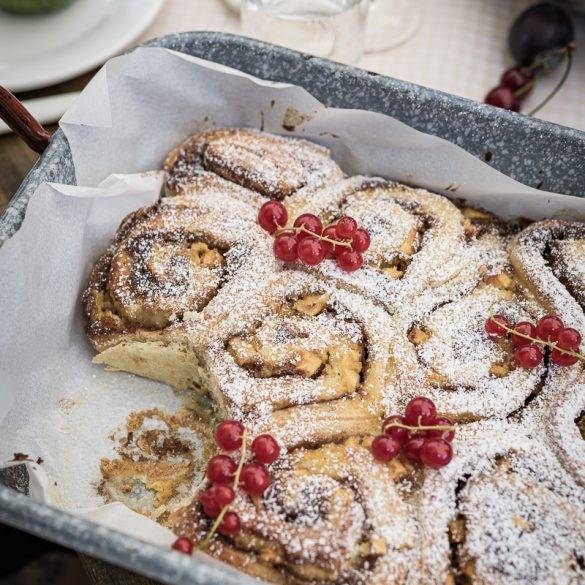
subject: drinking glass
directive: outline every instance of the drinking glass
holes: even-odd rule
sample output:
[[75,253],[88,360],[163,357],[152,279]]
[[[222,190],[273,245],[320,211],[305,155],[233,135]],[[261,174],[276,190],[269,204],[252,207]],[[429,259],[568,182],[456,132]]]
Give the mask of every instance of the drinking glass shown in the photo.
[[420,27],[424,10],[423,0],[371,0],[366,26],[365,39],[365,49],[366,53],[381,51],[396,47],[407,41]]
[[286,46],[300,51],[346,63],[354,64],[358,62],[363,54],[365,22],[368,8],[369,0],[243,0],[241,8],[242,29],[245,35],[269,42]]

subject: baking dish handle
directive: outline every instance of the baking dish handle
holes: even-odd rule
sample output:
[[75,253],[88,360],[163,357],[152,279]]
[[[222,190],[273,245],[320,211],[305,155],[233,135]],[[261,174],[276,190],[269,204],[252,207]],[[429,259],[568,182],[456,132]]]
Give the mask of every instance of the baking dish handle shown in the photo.
[[18,136],[33,150],[40,154],[46,149],[50,141],[51,135],[30,113],[16,97],[6,88],[0,86],[0,117],[14,132]]

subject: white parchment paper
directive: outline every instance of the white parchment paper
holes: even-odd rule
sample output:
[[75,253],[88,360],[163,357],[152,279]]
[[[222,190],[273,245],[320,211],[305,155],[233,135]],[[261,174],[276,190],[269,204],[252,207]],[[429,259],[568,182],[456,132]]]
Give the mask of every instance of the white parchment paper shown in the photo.
[[[160,167],[166,152],[195,131],[214,126],[247,126],[287,135],[302,136],[328,146],[346,173],[380,175],[446,193],[448,187],[456,188],[456,197],[463,197],[506,218],[521,216],[537,219],[558,214],[585,218],[585,199],[538,191],[511,180],[451,143],[419,132],[387,116],[366,111],[328,109],[299,87],[261,81],[227,68],[162,49],[144,48],[106,63],[60,123],[70,143],[79,187],[43,183],[31,199],[21,230],[0,249],[0,465],[11,462],[15,453],[27,454],[34,487],[31,496],[166,547],[172,540],[171,532],[117,504],[105,506],[95,490],[100,479],[99,459],[115,455],[109,435],[133,411],[156,407],[173,412],[182,406],[180,399],[166,386],[122,373],[111,373],[91,363],[92,351],[82,331],[80,296],[93,264],[127,213],[157,199],[161,181],[160,173],[146,172]],[[283,128],[284,116],[294,110],[305,120],[290,133]]]

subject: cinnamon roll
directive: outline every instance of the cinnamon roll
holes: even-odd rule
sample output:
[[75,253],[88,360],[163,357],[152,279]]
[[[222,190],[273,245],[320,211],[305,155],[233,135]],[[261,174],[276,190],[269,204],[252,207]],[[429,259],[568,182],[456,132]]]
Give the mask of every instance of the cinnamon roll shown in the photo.
[[252,273],[260,275],[276,270],[276,263],[268,261],[258,262],[261,257],[270,258],[270,243],[254,225],[232,215],[229,208],[220,213],[217,209],[206,213],[201,205],[191,205],[177,199],[171,203],[157,204],[133,213],[124,220],[113,242],[94,267],[89,285],[83,296],[86,331],[91,342],[100,353],[93,359],[97,363],[105,363],[112,369],[128,371],[165,382],[177,388],[194,388],[197,384],[197,364],[184,333],[187,322],[195,329],[198,314],[221,289],[240,286],[236,282]]
[[[268,491],[254,503],[247,497],[238,496],[232,507],[241,516],[242,528],[236,536],[213,539],[208,551],[217,558],[234,564],[247,573],[277,583],[327,583],[336,584],[373,583],[382,585],[405,583],[416,564],[417,524],[416,507],[401,488],[401,481],[409,473],[407,465],[397,460],[391,466],[374,462],[366,442],[353,438],[339,444],[328,444],[314,450],[299,449],[287,455],[273,471],[273,481]],[[174,515],[176,532],[201,543],[209,527],[209,520],[204,517],[199,504],[195,503]]]
[[458,454],[449,465],[439,471],[428,472],[421,489],[420,528],[422,563],[417,582],[432,584],[457,583],[488,584],[581,583],[585,577],[582,553],[585,547],[584,493],[564,471],[550,451],[545,448],[540,440],[531,439],[516,425],[500,422],[471,424],[458,431]]
[[559,316],[565,322],[585,336],[585,223],[557,220],[547,220],[531,224],[517,236],[511,245],[510,258],[519,280],[543,307],[545,313]]
[[247,299],[245,294],[227,304],[224,299],[216,299],[204,312],[209,327],[213,333],[199,356],[214,398],[223,417],[255,421],[256,429],[271,428],[285,445],[315,444],[366,432],[370,425],[376,424],[383,411],[385,379],[388,374],[388,341],[392,326],[386,313],[380,308],[346,291],[337,289],[302,272],[287,272],[281,277],[277,277],[260,293],[255,288]]
[[[486,283],[459,299],[443,304],[414,322],[410,319],[401,319],[401,332],[397,337],[393,346],[396,367],[393,388],[397,403],[404,404],[417,394],[432,398],[440,411],[455,420],[470,421],[492,417],[503,418],[521,408],[529,397],[538,391],[546,374],[545,366],[541,365],[533,369],[524,369],[517,366],[513,359],[513,347],[511,341],[505,338],[496,343],[486,335],[484,325],[489,314],[504,314],[514,323],[533,319],[535,307],[527,307],[512,289]],[[503,280],[509,287],[513,281]]]
[[488,248],[487,239],[479,236],[483,235],[454,204],[444,197],[421,189],[416,189],[381,179],[362,177],[354,177],[339,184],[336,189],[325,190],[317,200],[324,210],[326,219],[331,222],[344,215],[352,216],[370,234],[371,244],[364,256],[364,267],[357,272],[349,273],[339,270],[333,260],[325,261],[313,270],[323,277],[384,304],[387,310],[393,314],[413,306],[412,299],[420,297],[429,305],[437,292],[436,303],[444,300],[447,289],[445,285],[452,281],[451,297],[471,289],[481,277],[481,263],[477,258],[478,243]]
[[524,421],[533,429],[535,434],[542,433],[544,439],[558,456],[560,462],[581,486],[585,487],[585,371],[582,367],[566,368],[551,366],[552,371],[541,392],[523,415]]
[[342,178],[343,173],[331,158],[327,149],[305,140],[280,137],[250,129],[223,128],[200,133],[193,136],[169,153],[164,165],[166,175],[165,192],[172,195],[189,192],[198,187],[203,180],[209,180],[210,172],[232,184],[228,193],[257,205],[262,201],[261,197],[280,200],[303,190],[313,190],[333,183]]

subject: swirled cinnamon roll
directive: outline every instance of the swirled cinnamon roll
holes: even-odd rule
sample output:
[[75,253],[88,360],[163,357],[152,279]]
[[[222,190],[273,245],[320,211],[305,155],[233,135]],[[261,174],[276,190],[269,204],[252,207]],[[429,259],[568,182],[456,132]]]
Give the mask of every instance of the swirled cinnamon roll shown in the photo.
[[370,235],[372,244],[364,256],[364,267],[357,272],[349,273],[339,270],[333,260],[325,261],[314,270],[323,277],[336,281],[341,285],[384,304],[388,311],[394,314],[412,305],[412,299],[422,296],[427,304],[432,302],[432,296],[437,289],[441,293],[436,302],[440,302],[446,295],[446,283],[453,282],[452,297],[472,289],[482,276],[476,250],[480,241],[483,248],[488,246],[487,239],[477,237],[479,232],[459,209],[445,197],[420,189],[415,189],[381,179],[354,177],[339,184],[336,189],[325,190],[321,197],[326,218],[332,223],[342,215],[352,216]]
[[457,420],[468,421],[491,417],[504,417],[523,407],[525,400],[538,391],[547,371],[544,364],[529,370],[518,367],[513,359],[513,346],[509,339],[503,338],[496,343],[486,335],[484,327],[487,317],[492,314],[505,314],[513,323],[532,320],[538,306],[527,306],[513,289],[513,280],[502,272],[504,285],[484,284],[469,294],[440,306],[413,322],[410,318],[401,319],[401,333],[397,336],[393,349],[396,365],[393,386],[397,402],[404,403],[416,395],[426,395],[434,401],[440,411]]
[[444,469],[427,473],[421,492],[420,528],[422,565],[417,582],[433,584],[456,583],[518,585],[569,583],[581,583],[585,577],[582,553],[585,548],[585,498],[583,492],[565,472],[541,441],[530,438],[517,426],[502,422],[472,424],[457,432],[459,444],[456,458]]
[[581,367],[562,368],[551,365],[552,370],[541,392],[523,415],[523,420],[534,429],[535,434],[542,433],[545,441],[557,455],[560,462],[581,486],[585,487],[585,369]]
[[214,333],[202,353],[202,361],[208,372],[212,393],[224,417],[257,420],[258,428],[271,427],[285,445],[320,443],[326,440],[339,439],[366,431],[370,424],[376,424],[383,411],[383,392],[388,369],[388,340],[392,326],[386,313],[380,308],[346,291],[336,289],[302,272],[286,272],[282,278],[277,278],[260,294],[256,291],[225,304],[225,298],[211,303],[203,313],[211,318],[207,322]]
[[[264,496],[253,503],[248,497],[238,496],[232,507],[241,517],[242,529],[235,537],[215,538],[208,550],[213,556],[233,564],[252,575],[278,583],[384,584],[405,583],[415,564],[417,536],[417,522],[415,506],[400,488],[400,480],[409,473],[404,464],[396,460],[391,466],[378,463],[373,459],[366,443],[357,439],[351,439],[339,444],[329,444],[314,450],[299,449],[286,456],[273,471],[273,483]],[[199,504],[195,503],[174,515],[176,533],[191,536],[197,543],[203,540],[209,527],[209,520],[204,518]]]
[[[92,273],[89,286],[83,296],[86,331],[95,348],[100,352],[93,361],[107,364],[110,368],[128,371],[166,382],[177,388],[195,387],[198,374],[190,345],[184,338],[185,322],[195,323],[198,314],[221,289],[239,286],[236,281],[252,273],[263,275],[275,269],[275,264],[270,262],[270,243],[254,225],[228,213],[204,212],[204,207],[181,202],[181,197],[171,203],[157,204],[131,214],[123,222],[114,241],[98,261]],[[262,256],[269,261],[257,262]]]
[[210,180],[210,173],[226,181],[212,180],[216,183],[233,185],[226,190],[231,195],[257,205],[262,201],[259,196],[270,199],[282,199],[304,190],[313,190],[332,184],[343,177],[343,173],[331,158],[327,149],[305,140],[286,138],[250,129],[223,128],[204,132],[194,135],[170,153],[165,162],[166,180],[165,191],[172,195],[192,192],[193,188],[199,189],[202,181]]
[[520,281],[542,305],[545,313],[559,316],[565,322],[585,336],[585,223],[574,223],[558,220],[546,220],[531,224],[516,237],[511,246],[510,259]]

